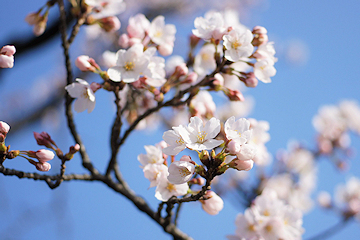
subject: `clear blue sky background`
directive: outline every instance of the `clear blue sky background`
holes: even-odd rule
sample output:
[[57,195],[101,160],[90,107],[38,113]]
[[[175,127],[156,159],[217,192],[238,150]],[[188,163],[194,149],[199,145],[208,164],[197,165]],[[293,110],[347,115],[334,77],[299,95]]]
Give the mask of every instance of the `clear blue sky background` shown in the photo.
[[[336,104],[342,99],[354,99],[360,102],[360,69],[358,64],[360,31],[360,3],[356,0],[341,1],[329,0],[278,1],[270,0],[267,6],[252,10],[250,19],[243,22],[250,28],[256,25],[264,26],[268,29],[270,40],[274,40],[279,53],[279,62],[275,65],[278,71],[271,84],[261,84],[245,93],[255,98],[256,104],[250,117],[269,121],[271,140],[267,145],[269,150],[274,154],[278,148],[285,148],[289,139],[302,140],[310,146],[314,143],[315,132],[310,121],[323,104]],[[63,183],[58,189],[50,190],[44,182],[0,176],[0,234],[2,239],[171,239],[145,215],[137,211],[133,205],[121,196],[110,191],[103,184],[78,182]],[[27,54],[29,61],[24,57],[17,61],[15,56],[15,67],[3,72],[0,92],[1,96],[17,87],[21,93],[26,92],[31,85],[31,81],[44,72],[44,83],[53,76],[54,71],[63,67],[63,59],[58,40],[47,45],[46,51],[35,50]],[[109,126],[112,122],[114,109],[106,106],[111,104],[111,96],[100,90],[97,94],[97,106],[89,116],[86,112],[74,115],[90,155],[96,165],[100,170],[104,169],[109,155],[108,143]],[[201,210],[200,203],[186,204],[180,217],[179,227],[196,239],[225,239],[225,235],[235,233],[234,219],[240,209],[226,199],[224,210],[217,216],[209,216]],[[154,189],[147,189],[149,183],[144,177],[136,158],[139,153],[144,153],[143,145],[156,143],[161,140],[164,128],[154,134],[137,132],[129,139],[120,154],[120,164],[125,178],[136,192],[145,197],[155,209],[158,203],[154,196]],[[0,43],[6,44],[6,40],[11,36],[31,33],[31,29],[23,20],[27,13],[37,10],[43,1],[2,1],[1,5],[3,10],[0,19]],[[64,117],[60,117],[60,128],[33,124],[21,132],[14,134],[10,133],[6,143],[11,145],[12,149],[35,150],[39,148],[32,136],[32,131],[48,131],[64,150],[73,143],[67,131],[63,130],[65,124]],[[339,174],[329,162],[320,162],[319,168],[318,190],[329,190],[332,194],[334,185],[339,182],[343,183],[351,174],[360,177],[359,157],[355,157],[349,172]],[[337,219],[334,214],[317,210],[304,217],[305,239],[336,223]],[[290,64],[283,53],[293,40],[302,41],[307,47],[309,54],[306,63],[299,65]],[[360,236],[359,222],[352,222],[346,229],[328,239],[335,240],[345,239],[354,240]],[[186,20],[182,19],[171,19],[167,20],[177,25],[180,21],[182,26],[178,31],[176,44],[184,42],[182,34],[192,29],[194,16]],[[24,159],[15,159],[4,163],[7,167],[32,171]],[[82,172],[79,158],[74,158],[67,166],[67,173]],[[56,160],[52,160],[53,174],[57,174]],[[7,113],[0,113],[0,120],[6,120]],[[354,138],[355,147],[360,148],[359,140]],[[1,104],[8,104],[9,99],[2,99]],[[81,54],[81,49],[72,49],[77,54]],[[181,52],[181,48],[177,48],[175,52]]]

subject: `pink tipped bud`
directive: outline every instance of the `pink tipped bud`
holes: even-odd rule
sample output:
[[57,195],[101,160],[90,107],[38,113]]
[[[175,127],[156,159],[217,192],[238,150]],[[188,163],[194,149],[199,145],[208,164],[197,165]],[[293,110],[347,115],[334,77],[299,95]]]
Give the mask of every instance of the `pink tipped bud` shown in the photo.
[[3,46],[0,50],[0,54],[6,55],[7,56],[11,56],[15,54],[16,50],[16,48],[12,45],[7,45]]
[[244,101],[245,99],[242,93],[238,90],[234,90],[228,89],[227,93],[225,94],[228,96],[229,100],[234,101]]
[[191,72],[191,73],[187,75],[187,76],[183,82],[184,83],[188,83],[190,84],[195,82],[195,80],[196,82],[198,78],[198,74],[194,72]]
[[100,26],[107,32],[114,32],[120,29],[121,25],[121,24],[118,18],[114,16],[109,16],[111,17],[106,17],[99,20],[98,21]]
[[30,25],[34,25],[39,21],[40,15],[39,17],[39,12],[32,12],[34,13],[30,13],[26,16],[25,21]]
[[253,164],[254,164],[253,160],[250,160],[244,161],[237,159],[232,160],[229,164],[229,167],[236,169],[240,171],[242,170],[247,171],[251,170],[253,168]]
[[43,149],[41,149],[36,152],[35,153],[35,158],[36,158],[40,161],[38,162],[44,163],[51,160],[55,157],[55,155],[52,151]]
[[34,24],[33,32],[35,36],[39,36],[43,34],[46,28],[48,18],[46,17],[48,16],[43,16],[39,18],[37,23]]
[[267,34],[267,29],[265,27],[259,26],[255,26],[252,31],[253,34]]
[[46,162],[42,163],[43,162],[38,162],[34,164],[37,170],[44,172],[46,172],[50,170],[51,169],[51,165],[50,164]]
[[35,140],[36,140],[38,145],[43,146],[45,146],[49,148],[52,148],[52,145],[56,146],[55,142],[53,141],[48,133],[44,132],[41,133],[33,132]]
[[159,45],[157,49],[158,49],[159,53],[163,56],[168,56],[172,54],[173,50],[173,45],[169,44],[161,44],[163,45]]
[[258,84],[258,79],[256,78],[254,73],[252,72],[248,73],[247,72],[244,82],[247,87],[256,87]]
[[182,76],[187,75],[189,70],[188,69],[185,63],[181,63],[180,65],[176,66],[174,74],[175,75],[178,77]]
[[118,42],[119,46],[121,46],[123,48],[127,48],[131,45],[129,43],[130,39],[128,35],[124,33],[125,34],[120,35]]
[[88,56],[84,55],[81,55],[76,59],[75,64],[80,70],[85,72],[88,71],[95,72],[96,70],[96,69],[90,62],[92,59],[95,62],[93,59]]
[[90,88],[94,93],[101,88],[102,88],[102,85],[98,83],[94,82],[93,81],[90,85]]
[[204,211],[211,215],[215,215],[219,213],[223,208],[224,204],[223,200],[214,192],[212,191],[207,191],[204,197],[205,200],[200,200],[201,204],[202,202],[202,207]]
[[10,129],[10,127],[6,122],[0,121],[0,133],[4,135],[6,138],[6,136]]

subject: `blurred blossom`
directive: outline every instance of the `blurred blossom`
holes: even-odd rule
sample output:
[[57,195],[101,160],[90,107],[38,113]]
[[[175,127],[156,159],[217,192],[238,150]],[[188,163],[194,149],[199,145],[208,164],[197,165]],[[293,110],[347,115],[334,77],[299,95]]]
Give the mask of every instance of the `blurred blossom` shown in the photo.
[[290,41],[285,49],[285,55],[286,59],[290,64],[294,64],[296,66],[300,66],[304,65],[308,62],[309,56],[309,48],[305,42],[303,40],[299,39],[295,39]]

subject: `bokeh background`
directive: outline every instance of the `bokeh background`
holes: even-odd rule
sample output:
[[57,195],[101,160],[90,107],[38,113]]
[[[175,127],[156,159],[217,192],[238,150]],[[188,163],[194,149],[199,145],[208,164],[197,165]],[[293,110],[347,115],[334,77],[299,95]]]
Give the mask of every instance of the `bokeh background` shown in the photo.
[[[315,131],[311,122],[320,107],[329,104],[337,104],[344,99],[360,101],[360,69],[358,65],[360,30],[360,3],[356,0],[340,1],[330,0],[276,1],[272,0],[208,2],[194,1],[172,1],[171,13],[156,6],[165,6],[167,1],[129,1],[127,12],[120,15],[123,27],[127,25],[127,17],[133,15],[139,11],[165,14],[165,22],[176,24],[177,30],[174,54],[184,54],[195,17],[202,16],[209,8],[222,10],[228,2],[239,11],[241,22],[250,28],[260,24],[268,29],[269,39],[275,42],[278,60],[276,64],[277,73],[270,84],[259,83],[257,87],[244,92],[245,97],[251,97],[256,101],[249,117],[270,122],[271,140],[266,145],[271,153],[275,154],[280,149],[286,148],[290,140],[298,140],[310,147],[315,145]],[[51,191],[44,182],[0,176],[0,239],[171,239],[161,229],[123,197],[111,191],[101,183],[75,181],[63,183],[59,188]],[[15,68],[0,70],[0,119],[16,126],[10,132],[6,141],[12,149],[29,150],[39,150],[31,132],[47,131],[64,151],[74,143],[66,127],[63,103],[52,105],[42,110],[36,121],[28,117],[40,106],[46,106],[55,94],[63,90],[65,69],[59,35],[39,47],[33,48],[15,57]],[[75,120],[91,158],[98,170],[104,170],[109,156],[108,140],[115,109],[112,104],[112,98],[105,90],[96,93],[97,101],[95,109],[90,115],[85,112],[75,114]],[[236,201],[225,198],[225,207],[217,216],[211,216],[202,211],[200,203],[190,203],[185,205],[180,216],[179,227],[195,239],[225,239],[226,235],[235,233],[234,221],[237,214],[245,210]],[[157,143],[166,129],[161,127],[154,131],[137,131],[128,140],[120,153],[120,164],[124,177],[132,188],[155,208],[158,203],[154,196],[154,189],[148,189],[148,181],[144,177],[136,158],[139,153],[145,153],[143,146]],[[39,9],[45,2],[41,0],[27,1],[1,1],[0,30],[0,46],[16,41],[25,41],[33,37],[31,28],[24,20],[26,15]],[[335,185],[345,182],[351,176],[360,176],[360,159],[356,155],[349,164],[347,171],[340,172],[329,161],[319,161],[318,185],[314,195],[322,189],[333,193]],[[336,214],[316,208],[304,216],[305,240],[340,221]],[[329,238],[333,240],[348,239],[358,239],[360,235],[359,222],[352,221],[341,231]],[[89,51],[82,46],[89,42],[83,28],[71,48],[72,59]],[[35,171],[23,158],[4,162],[6,167],[27,171]],[[78,156],[67,163],[67,173],[84,173]],[[55,20],[59,12],[56,6],[50,11],[49,22]],[[352,144],[355,150],[360,148],[358,136],[352,135]],[[52,160],[52,174],[56,174],[59,168],[56,164],[56,160]],[[96,79],[89,75],[87,80]]]

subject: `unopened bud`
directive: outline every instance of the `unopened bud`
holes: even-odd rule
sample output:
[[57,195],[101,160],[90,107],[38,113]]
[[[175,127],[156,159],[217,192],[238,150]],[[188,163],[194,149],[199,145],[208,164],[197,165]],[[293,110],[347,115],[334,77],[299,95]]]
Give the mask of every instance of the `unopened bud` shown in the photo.
[[110,16],[98,20],[98,22],[101,28],[102,28],[107,32],[114,32],[120,29],[121,25],[121,24],[118,18],[114,16]]
[[127,48],[130,46],[129,41],[129,37],[128,35],[124,33],[125,34],[120,35],[118,42],[119,46],[121,46],[121,47],[126,49]]
[[210,156],[208,152],[209,151],[203,150],[198,154],[199,156],[199,158],[202,163],[206,166],[210,165],[209,164]]
[[234,101],[244,101],[245,99],[242,93],[238,90],[227,89],[226,94],[228,96],[229,100]]

